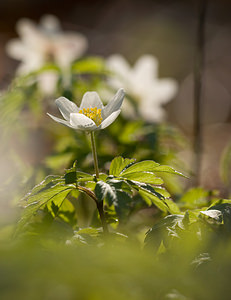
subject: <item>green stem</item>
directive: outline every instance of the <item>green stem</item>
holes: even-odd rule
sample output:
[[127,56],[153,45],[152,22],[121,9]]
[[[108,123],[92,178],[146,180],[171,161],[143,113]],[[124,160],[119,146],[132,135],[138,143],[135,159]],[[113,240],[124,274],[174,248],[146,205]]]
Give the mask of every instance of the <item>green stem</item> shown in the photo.
[[[103,201],[98,201],[96,197],[95,200],[97,208],[99,214],[103,229],[104,234],[108,234],[108,229],[104,212],[103,207]],[[99,179],[99,172],[98,163],[96,147],[94,132],[92,132],[94,131],[90,132],[91,138],[92,151],[94,163],[96,178]]]
[[89,189],[85,187],[78,186],[78,189],[83,192],[85,193],[95,201],[96,205],[100,218],[101,221],[104,234],[108,234],[108,229],[104,212],[103,207],[103,201],[101,201],[99,202],[94,193]]
[[101,221],[104,234],[107,235],[108,233],[108,229],[105,216],[103,208],[103,201],[98,202],[98,200],[96,203],[100,218]]
[[92,151],[94,162],[95,172],[97,180],[99,178],[99,174],[98,161],[97,157],[96,146],[94,132],[92,131],[90,132],[91,138]]

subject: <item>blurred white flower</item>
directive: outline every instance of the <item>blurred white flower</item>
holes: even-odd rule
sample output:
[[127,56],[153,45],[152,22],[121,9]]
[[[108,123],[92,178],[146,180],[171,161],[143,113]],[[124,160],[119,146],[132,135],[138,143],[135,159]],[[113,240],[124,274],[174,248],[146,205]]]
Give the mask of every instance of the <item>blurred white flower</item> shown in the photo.
[[57,122],[65,125],[74,129],[85,131],[94,131],[106,128],[117,118],[120,113],[123,100],[125,95],[123,89],[119,89],[116,94],[111,100],[104,108],[104,106],[99,96],[96,92],[86,92],[83,97],[80,107],[79,108],[76,104],[64,97],[60,97],[55,101],[64,119],[58,118],[49,114],[48,114],[53,120]]
[[[128,63],[123,56],[116,54],[111,56],[107,60],[107,67],[112,72],[112,76],[110,77],[108,82],[111,87],[115,89],[122,85],[126,90],[126,91],[133,99],[136,103],[139,115],[148,122],[159,122],[163,121],[166,115],[164,108],[161,106],[172,100],[178,90],[178,85],[176,81],[170,78],[158,79],[158,61],[154,56],[146,55],[141,56],[136,62],[133,69]],[[130,101],[126,100],[124,104],[124,108],[123,112],[128,117],[135,118],[137,113],[136,112]]]
[[45,62],[53,61],[61,67],[67,67],[75,59],[80,57],[85,51],[87,47],[87,39],[81,34],[73,32],[63,32],[60,27],[60,23],[56,17],[51,15],[45,15],[41,20],[38,26],[32,21],[28,19],[23,19],[19,20],[16,26],[17,31],[21,39],[14,39],[8,42],[6,48],[7,52],[11,57],[23,61],[19,67],[19,73],[27,73],[36,70],[44,65]]
[[[87,39],[82,34],[68,31],[64,32],[61,29],[59,21],[54,15],[46,15],[41,18],[39,26],[29,19],[22,19],[17,22],[16,29],[20,38],[13,39],[8,42],[6,46],[6,50],[9,56],[13,58],[21,61],[18,70],[18,74],[26,74],[30,72],[35,71],[44,66],[48,62],[53,62],[57,64],[65,74],[71,63],[76,59],[82,56],[86,49],[88,44]],[[53,75],[49,77],[46,74],[44,79],[43,76],[45,72],[40,75],[39,80],[40,86],[43,90],[43,83],[47,84],[44,88],[46,90],[49,85],[53,87],[54,83],[54,75],[57,82],[58,76],[56,70],[48,72]],[[48,81],[50,77],[51,81]]]
[[44,94],[45,95],[50,96],[48,95],[53,95],[56,89],[56,87],[59,76],[57,72],[51,70],[42,73],[38,75],[37,79],[37,83],[39,88]]

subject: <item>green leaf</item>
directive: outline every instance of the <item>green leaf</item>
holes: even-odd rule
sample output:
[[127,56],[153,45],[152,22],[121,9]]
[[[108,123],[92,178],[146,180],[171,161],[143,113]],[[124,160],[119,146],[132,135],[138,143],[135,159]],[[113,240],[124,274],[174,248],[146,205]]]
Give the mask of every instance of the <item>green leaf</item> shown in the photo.
[[110,200],[109,201],[113,203],[116,199],[116,192],[114,187],[107,183],[103,181],[99,181],[96,183],[95,190],[95,194],[96,196],[98,201],[103,201],[106,197]]
[[100,172],[99,177],[100,180],[105,182],[106,180],[107,182],[108,175],[103,173],[101,173]]
[[73,188],[73,187],[62,185],[56,184],[58,185],[41,190],[41,191],[30,196],[28,196],[27,203],[27,204],[24,208],[21,219],[19,221],[16,229],[16,233],[14,234],[18,234],[36,213],[36,212],[50,201],[53,201],[61,203],[67,196]]
[[96,246],[98,244],[102,243],[102,238],[101,240],[102,233],[101,229],[94,228],[88,227],[89,228],[84,228],[77,231],[74,235],[69,241],[71,244],[78,245],[78,246],[82,244],[87,245],[92,245]]
[[119,219],[122,220],[126,220],[126,219],[128,215],[131,210],[131,205],[132,199],[129,194],[124,191],[120,190],[116,190],[116,202],[115,200],[113,204],[114,204],[115,210],[117,214]]
[[64,175],[65,183],[68,184],[77,184],[75,183],[80,182],[93,181],[95,177],[90,174],[84,172],[78,171],[76,171],[76,166],[74,165],[73,167],[67,170],[66,169],[66,174]]
[[163,184],[163,180],[160,178],[159,178],[154,174],[150,172],[131,172],[126,174],[122,173],[121,177],[131,180],[132,180],[145,183],[150,184],[158,185]]
[[[63,177],[52,175],[48,175],[43,181],[37,185],[27,194],[26,195],[20,202],[21,205],[27,205],[28,203],[28,199],[32,199],[30,198],[32,197],[43,191],[53,187],[57,185],[58,184],[63,184],[64,182],[62,178]],[[30,200],[29,201],[30,203]]]
[[164,188],[162,187],[156,187],[155,185],[155,191],[162,195],[164,198],[169,198],[170,196],[169,192]]
[[114,187],[116,191],[119,190],[123,191],[129,194],[133,193],[132,192],[131,186],[128,184],[126,180],[122,179],[123,180],[116,178],[112,178],[108,180],[107,179],[107,183]]
[[72,172],[68,172],[64,175],[65,183],[66,184],[75,184],[77,181],[76,171],[70,171]]
[[135,160],[133,159],[124,159],[124,158],[120,156],[113,159],[110,166],[109,175],[119,176],[119,175],[126,167],[135,162]]
[[209,218],[213,219],[215,222],[222,223],[222,219],[223,220],[221,211],[214,209],[209,209],[211,210],[200,211],[200,214]]
[[122,131],[120,131],[120,133],[118,137],[122,144],[128,145],[134,143],[136,143],[138,134],[140,134],[141,129],[143,129],[143,122],[141,121],[132,121],[134,122],[129,122],[124,126]]
[[85,73],[83,74],[90,73],[106,73],[106,71],[105,64],[103,59],[99,57],[87,57],[87,58],[80,60],[76,61],[72,66],[72,71],[75,73]]
[[159,164],[155,162],[150,160],[146,160],[146,161],[139,162],[134,164],[122,171],[121,169],[121,172],[123,175],[135,172],[154,172],[157,166],[158,168]]
[[231,230],[231,200],[227,200],[224,199],[217,201],[215,204],[209,207],[208,211],[213,210],[217,210],[221,212],[223,220],[225,231],[226,229],[229,233]]
[[164,165],[160,165],[156,167],[153,171],[154,173],[156,172],[160,172],[173,174],[182,176],[183,177],[187,178],[187,176],[186,176],[180,172],[176,171],[176,170],[169,166]]
[[183,225],[184,215],[180,215],[176,214],[178,215],[171,215],[167,216],[156,224],[147,232],[145,240],[145,247],[150,248],[152,248],[157,251],[160,245],[162,240],[166,239],[166,237],[172,234],[171,228],[175,230],[176,226],[182,229],[184,229],[184,223]]
[[213,196],[213,193],[210,191],[208,191],[200,187],[195,187],[197,188],[192,188],[187,191],[182,197],[179,201],[179,204],[189,209],[200,208],[207,206],[208,206],[208,204],[211,200],[211,196]]
[[166,201],[161,200],[158,196],[155,195],[150,193],[143,190],[139,191],[139,193],[144,200],[148,205],[149,206],[153,205],[153,204],[158,208],[165,213],[167,213],[169,210],[169,208],[165,202]]
[[168,212],[171,214],[180,214],[181,212],[179,208],[175,202],[173,200],[169,199],[165,199],[165,201],[164,201],[166,204],[168,208]]
[[94,181],[94,176],[90,174],[83,172],[77,171],[77,181],[80,182]]
[[165,197],[155,190],[155,188],[147,184],[134,181],[130,180],[132,181],[129,180],[128,183],[132,185],[132,187],[138,190],[139,191],[143,191],[148,193],[160,199],[160,200],[164,200],[165,198]]

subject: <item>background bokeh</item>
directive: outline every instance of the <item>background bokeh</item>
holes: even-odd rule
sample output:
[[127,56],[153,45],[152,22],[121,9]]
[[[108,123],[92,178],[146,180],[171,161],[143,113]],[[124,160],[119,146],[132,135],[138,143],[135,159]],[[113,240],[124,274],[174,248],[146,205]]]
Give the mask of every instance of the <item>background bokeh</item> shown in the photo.
[[[48,1],[42,0],[0,0],[0,85],[1,89],[7,88],[19,63],[6,55],[5,46],[8,40],[17,36],[15,29],[16,22],[23,17],[29,18],[37,22],[43,14],[54,14],[59,18],[64,29],[78,31],[86,35],[89,41],[89,46],[87,54],[100,55],[106,57],[115,53],[122,53],[132,65],[140,55],[146,53],[152,54],[159,59],[159,77],[173,77],[179,82],[179,91],[175,99],[165,106],[168,112],[168,121],[180,127],[190,140],[193,135],[193,71],[195,48],[195,39],[197,19],[197,1],[114,0],[114,1],[99,0],[95,1],[91,0],[78,1],[70,0],[63,1],[53,0]],[[219,170],[220,158],[224,149],[228,144],[231,138],[230,132],[231,110],[231,42],[230,38],[231,28],[231,1],[218,0],[216,1],[208,1],[208,8],[206,22],[206,58],[203,91],[203,133],[204,137],[203,144],[203,174],[201,184],[208,188],[217,188],[221,186]],[[31,149],[37,149],[36,139],[32,135],[30,143]],[[180,155],[187,161],[191,154],[186,151]],[[6,164],[4,156],[0,165]]]

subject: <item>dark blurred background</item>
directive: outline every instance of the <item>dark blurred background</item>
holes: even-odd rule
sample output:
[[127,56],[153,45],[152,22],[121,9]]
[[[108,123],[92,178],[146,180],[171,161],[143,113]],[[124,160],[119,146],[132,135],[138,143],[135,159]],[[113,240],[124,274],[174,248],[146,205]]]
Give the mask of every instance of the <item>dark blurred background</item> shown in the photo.
[[[134,63],[139,56],[146,53],[155,55],[159,61],[159,77],[173,77],[179,82],[179,92],[176,98],[167,105],[168,115],[168,120],[181,128],[190,137],[192,133],[193,123],[193,71],[195,48],[195,39],[197,19],[197,5],[199,1],[127,0],[48,0],[0,0],[0,87],[5,89],[13,75],[18,63],[7,56],[4,49],[6,42],[10,39],[17,36],[15,25],[20,18],[26,17],[38,22],[41,16],[45,14],[54,14],[59,18],[64,29],[78,31],[86,35],[89,41],[88,55],[101,55],[105,57],[115,53],[120,53],[126,57],[130,63]],[[210,174],[214,174],[216,180],[219,176],[218,165],[222,151],[231,139],[231,38],[231,2],[223,0],[208,1],[206,21],[206,60],[204,76],[203,95],[204,155],[203,165],[206,181],[206,185],[210,186],[209,181],[214,182],[214,177]]]

